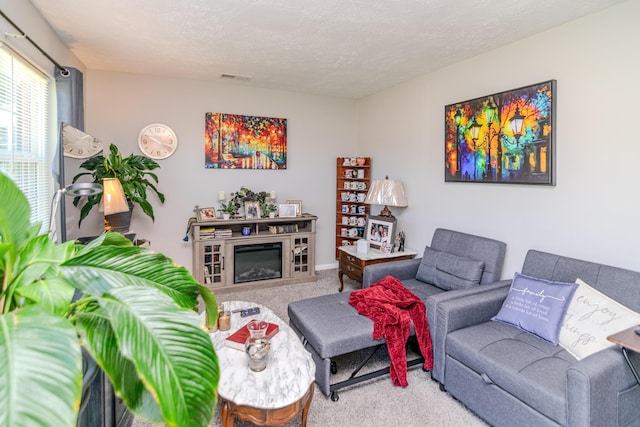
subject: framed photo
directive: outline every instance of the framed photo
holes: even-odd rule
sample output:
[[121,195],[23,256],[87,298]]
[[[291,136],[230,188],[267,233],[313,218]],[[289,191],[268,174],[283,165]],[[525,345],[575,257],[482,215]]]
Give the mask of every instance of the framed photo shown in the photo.
[[244,203],[245,213],[245,218],[248,219],[252,219],[261,218],[261,212],[260,203],[256,201],[248,201]]
[[444,106],[445,139],[445,182],[463,182],[543,185],[555,185],[555,173],[556,79]]
[[370,247],[380,250],[383,246],[386,247],[393,245],[396,228],[396,219],[382,216],[369,216],[367,219],[367,224],[365,229],[366,239],[369,243]]
[[293,204],[279,204],[278,207],[278,216],[281,217],[296,217],[296,211],[297,205]]
[[296,216],[301,216],[302,214],[302,201],[300,200],[287,200],[286,204],[291,204],[296,205]]
[[206,208],[199,208],[197,213],[198,221],[211,221],[216,219],[216,215],[215,208],[213,207],[208,207]]

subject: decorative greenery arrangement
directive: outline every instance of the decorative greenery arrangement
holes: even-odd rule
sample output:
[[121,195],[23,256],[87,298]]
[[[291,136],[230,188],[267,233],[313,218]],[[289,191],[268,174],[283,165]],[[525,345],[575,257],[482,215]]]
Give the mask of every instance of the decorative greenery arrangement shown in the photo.
[[[159,180],[152,170],[159,168],[159,164],[154,160],[144,156],[131,154],[124,159],[116,145],[111,144],[109,156],[100,155],[92,157],[83,162],[79,167],[90,171],[80,173],[73,178],[73,183],[83,176],[91,175],[94,183],[102,184],[103,178],[117,178],[122,185],[126,197],[129,202],[140,205],[144,213],[155,221],[153,208],[147,199],[147,189],[152,190],[163,204],[165,200],[164,194],[159,192],[155,185]],[[77,207],[84,199],[80,214],[79,225],[94,207],[100,203],[104,194],[100,193],[86,197],[74,197],[73,204]]]
[[233,216],[237,216],[240,208],[243,207],[245,202],[253,201],[254,202],[259,202],[263,216],[267,216],[270,211],[276,212],[277,208],[274,204],[266,203],[267,198],[269,197],[269,193],[263,191],[259,192],[255,192],[243,186],[236,192],[231,192],[231,198],[228,203],[221,202],[220,212],[227,213]]
[[212,292],[197,282],[185,268],[177,266],[167,257],[144,248],[136,247],[119,233],[106,233],[85,246],[70,242],[57,245],[45,234],[38,235],[40,224],[30,224],[30,208],[25,197],[9,178],[0,173],[0,374],[2,391],[0,395],[0,426],[75,426],[80,403],[83,369],[82,349],[86,350],[110,378],[116,392],[132,412],[151,421],[183,426],[208,426],[214,414],[219,373],[218,361],[210,337],[203,329],[196,309],[201,295],[209,313],[217,313],[216,299]]

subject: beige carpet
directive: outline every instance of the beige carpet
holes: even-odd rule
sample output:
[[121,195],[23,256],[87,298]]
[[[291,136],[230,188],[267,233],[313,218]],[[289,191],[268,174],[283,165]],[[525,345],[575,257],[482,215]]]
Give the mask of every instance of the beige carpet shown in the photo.
[[[430,375],[417,366],[410,369],[407,377],[409,384],[406,388],[394,387],[388,376],[380,377],[340,390],[339,399],[336,403],[316,389],[309,413],[307,425],[311,427],[374,426],[397,427],[428,426],[487,426],[483,422],[445,392],[441,392],[437,383],[431,380]],[[336,269],[318,272],[318,281],[308,283],[222,294],[218,295],[218,301],[242,300],[259,303],[272,309],[281,318],[287,320],[287,304],[292,301],[337,292],[339,285]],[[336,380],[346,379],[362,357],[362,353],[355,353],[336,359],[339,369]],[[383,366],[388,355],[382,350],[374,359],[370,369],[377,369]],[[358,283],[345,278],[345,293],[360,288]],[[143,420],[135,419],[132,427],[147,427],[153,425]],[[211,426],[220,426],[220,414],[218,409]],[[299,416],[286,426],[289,427],[301,426],[301,421]],[[253,424],[236,421],[236,426],[250,426]]]

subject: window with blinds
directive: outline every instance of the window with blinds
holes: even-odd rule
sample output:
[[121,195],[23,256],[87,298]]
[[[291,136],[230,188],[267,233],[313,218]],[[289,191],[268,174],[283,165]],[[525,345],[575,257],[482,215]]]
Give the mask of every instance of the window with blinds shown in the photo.
[[0,49],[0,170],[12,179],[27,197],[31,207],[31,222],[41,222],[43,231],[49,228],[49,212],[54,179],[51,170],[51,163],[53,144],[49,139],[49,127],[48,106],[50,79],[20,58],[4,49]]

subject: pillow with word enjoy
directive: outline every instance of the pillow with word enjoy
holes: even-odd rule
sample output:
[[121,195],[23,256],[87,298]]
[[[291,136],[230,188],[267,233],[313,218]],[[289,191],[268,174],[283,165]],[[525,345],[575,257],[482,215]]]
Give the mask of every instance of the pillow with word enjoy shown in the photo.
[[571,300],[561,327],[559,338],[560,345],[572,355],[579,360],[604,349],[616,345],[605,338],[610,335],[640,324],[640,314],[631,310],[595,289],[578,278],[576,282],[578,287]]
[[491,319],[512,325],[520,329],[533,334],[555,346],[558,342],[560,326],[569,302],[578,285],[571,283],[555,282],[515,273],[509,292],[498,314]]

